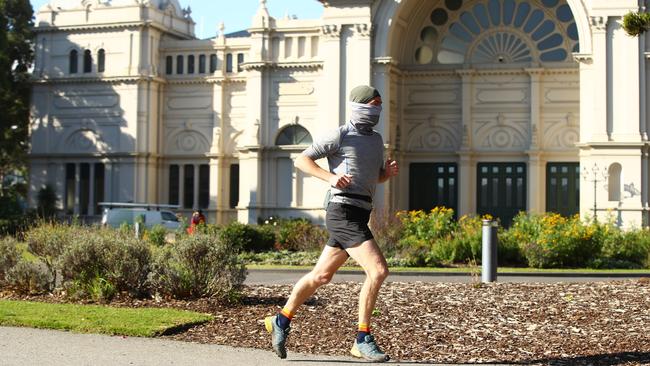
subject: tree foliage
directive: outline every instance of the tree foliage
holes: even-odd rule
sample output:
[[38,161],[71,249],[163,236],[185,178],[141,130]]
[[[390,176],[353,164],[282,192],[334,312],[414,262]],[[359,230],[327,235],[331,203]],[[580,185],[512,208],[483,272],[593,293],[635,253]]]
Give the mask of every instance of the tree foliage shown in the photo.
[[29,73],[33,58],[33,31],[33,10],[29,0],[0,0],[0,187],[5,176],[16,171],[24,173],[26,164],[26,159],[29,119],[30,92]]

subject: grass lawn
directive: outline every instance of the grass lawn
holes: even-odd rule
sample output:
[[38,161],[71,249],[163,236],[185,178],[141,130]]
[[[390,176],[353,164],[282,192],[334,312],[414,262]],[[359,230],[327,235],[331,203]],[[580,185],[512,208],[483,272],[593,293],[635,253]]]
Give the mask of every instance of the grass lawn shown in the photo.
[[82,333],[95,333],[119,335],[149,337],[159,335],[171,331],[206,322],[212,319],[212,316],[195,312],[155,308],[118,308],[94,305],[57,304],[23,301],[0,300],[0,326],[21,326],[72,331]]

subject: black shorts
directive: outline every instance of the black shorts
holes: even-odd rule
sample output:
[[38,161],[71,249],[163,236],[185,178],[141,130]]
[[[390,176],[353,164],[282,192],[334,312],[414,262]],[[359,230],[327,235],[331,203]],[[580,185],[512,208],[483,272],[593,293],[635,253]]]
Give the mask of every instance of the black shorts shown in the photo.
[[355,246],[374,238],[368,226],[370,215],[370,211],[362,208],[346,204],[331,202],[328,205],[326,213],[326,226],[330,236],[327,243],[328,246],[336,247],[347,249]]

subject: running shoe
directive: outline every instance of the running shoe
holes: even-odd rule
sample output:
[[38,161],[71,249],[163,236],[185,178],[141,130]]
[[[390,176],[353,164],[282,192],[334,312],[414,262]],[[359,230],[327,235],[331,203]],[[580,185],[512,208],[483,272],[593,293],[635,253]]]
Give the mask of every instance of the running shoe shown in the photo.
[[359,343],[355,340],[351,350],[351,354],[356,357],[375,362],[384,362],[389,360],[389,356],[388,356],[382,351],[380,349],[375,342],[373,335],[366,335],[363,342]]
[[277,322],[277,315],[273,316],[265,317],[265,327],[267,331],[271,334],[272,347],[276,354],[282,359],[287,358],[286,346],[286,342],[290,331],[290,327],[284,330],[280,328]]

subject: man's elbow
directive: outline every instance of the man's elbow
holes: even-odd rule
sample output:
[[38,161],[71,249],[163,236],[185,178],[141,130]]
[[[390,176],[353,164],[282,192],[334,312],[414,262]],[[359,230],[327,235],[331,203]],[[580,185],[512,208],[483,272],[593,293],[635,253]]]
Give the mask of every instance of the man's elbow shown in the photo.
[[308,163],[306,160],[311,160],[306,156],[301,154],[295,159],[294,164],[294,166],[299,169],[302,170],[304,170]]

